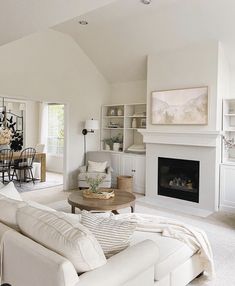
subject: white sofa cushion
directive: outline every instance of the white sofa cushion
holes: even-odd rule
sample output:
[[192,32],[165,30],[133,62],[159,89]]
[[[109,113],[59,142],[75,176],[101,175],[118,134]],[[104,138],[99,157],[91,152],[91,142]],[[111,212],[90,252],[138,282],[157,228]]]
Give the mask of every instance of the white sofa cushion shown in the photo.
[[88,165],[87,172],[90,173],[98,172],[99,173],[105,173],[107,165],[107,161],[103,162],[100,162],[88,161]]
[[165,277],[167,275],[174,269],[179,265],[183,264],[186,261],[194,254],[193,250],[189,248],[186,244],[176,239],[164,237],[157,233],[152,233],[142,232],[136,231],[133,236],[131,241],[131,245],[134,245],[146,239],[150,239],[156,243],[159,249],[159,259],[155,266],[155,273],[154,278],[158,281]]
[[20,201],[24,201],[23,200],[20,195],[16,188],[15,187],[13,182],[11,182],[6,185],[0,184],[0,195],[2,195],[9,198]]
[[89,271],[106,264],[106,259],[100,245],[90,231],[80,224],[78,218],[72,218],[61,212],[54,212],[42,210],[31,206],[27,206],[18,210],[17,215],[17,221],[22,232],[27,236],[33,239],[39,243],[63,256],[72,262],[78,273]]
[[27,204],[25,202],[17,200],[14,200],[1,195],[0,196],[0,221],[10,227],[18,231],[19,231],[19,227],[17,221],[16,214],[18,209],[23,207]]
[[117,220],[110,218],[100,216],[93,213],[90,213],[86,211],[82,211],[81,222],[84,226],[88,228],[95,236],[99,242],[105,254],[106,258],[108,258],[114,255],[123,250],[129,246],[131,237],[136,229],[136,223],[131,221]]

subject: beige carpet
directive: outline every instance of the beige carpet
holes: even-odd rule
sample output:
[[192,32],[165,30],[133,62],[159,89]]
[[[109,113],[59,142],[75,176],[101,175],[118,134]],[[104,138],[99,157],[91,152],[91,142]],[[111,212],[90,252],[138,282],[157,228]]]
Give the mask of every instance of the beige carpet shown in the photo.
[[[235,286],[235,214],[231,214],[223,212],[216,213],[206,218],[201,218],[187,215],[177,212],[172,212],[166,209],[160,208],[156,209],[145,204],[140,203],[137,198],[136,208],[136,212],[143,213],[154,214],[162,216],[174,218],[186,223],[202,228],[207,234],[212,246],[214,257],[216,272],[216,278],[212,281],[206,281],[203,276],[190,283],[190,285],[215,286]],[[59,210],[70,212],[70,208],[67,202],[68,193],[62,191],[62,187],[55,187],[48,189],[34,191],[22,194],[23,197],[28,199],[33,200]],[[121,212],[126,212],[130,210],[125,209]]]

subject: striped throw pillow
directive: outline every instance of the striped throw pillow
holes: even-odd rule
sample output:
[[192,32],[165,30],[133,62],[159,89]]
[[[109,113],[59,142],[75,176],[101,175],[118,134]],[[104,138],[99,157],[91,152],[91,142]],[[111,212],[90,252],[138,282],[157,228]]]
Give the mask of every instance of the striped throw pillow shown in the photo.
[[106,258],[108,258],[114,255],[128,247],[130,243],[130,240],[136,228],[136,223],[131,221],[117,220],[110,218],[100,216],[93,213],[90,213],[86,211],[82,211],[82,217],[81,223],[91,231],[96,238],[100,244],[105,254]]

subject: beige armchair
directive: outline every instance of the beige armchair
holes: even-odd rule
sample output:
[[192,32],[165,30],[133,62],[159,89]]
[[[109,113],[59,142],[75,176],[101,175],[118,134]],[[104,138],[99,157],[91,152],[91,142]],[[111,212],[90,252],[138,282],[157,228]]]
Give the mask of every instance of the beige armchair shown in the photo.
[[99,162],[103,162],[107,161],[107,167],[104,173],[91,172],[87,172],[87,164],[84,166],[79,167],[78,180],[78,187],[81,188],[87,188],[89,187],[86,181],[86,177],[96,177],[97,175],[104,176],[106,177],[100,186],[100,187],[105,188],[110,188],[111,186],[111,171],[112,173],[111,160],[110,153],[106,152],[98,151],[93,151],[91,152],[87,152],[86,157],[87,162],[90,161]]

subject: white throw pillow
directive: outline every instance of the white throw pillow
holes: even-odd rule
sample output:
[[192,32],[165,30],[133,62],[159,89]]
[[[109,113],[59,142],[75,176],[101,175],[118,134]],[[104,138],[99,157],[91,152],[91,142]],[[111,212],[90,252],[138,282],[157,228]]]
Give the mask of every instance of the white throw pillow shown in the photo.
[[96,239],[89,230],[80,224],[77,218],[72,218],[61,212],[50,212],[38,209],[31,206],[27,206],[18,210],[17,215],[17,221],[22,232],[29,237],[48,248],[67,258],[74,266],[78,273],[89,271],[101,266],[107,262],[101,247]]
[[106,258],[108,258],[121,251],[128,247],[130,243],[130,240],[136,228],[136,222],[120,220],[116,220],[111,218],[102,217],[93,213],[90,213],[86,211],[82,211],[82,218],[81,223],[91,231],[94,235],[100,244],[105,254]]
[[107,161],[103,162],[100,162],[88,161],[88,167],[87,171],[90,173],[96,172],[99,173],[104,173],[106,170],[107,165]]
[[19,227],[17,221],[16,214],[18,209],[25,206],[26,204],[25,202],[17,200],[14,200],[1,195],[0,196],[0,221],[5,224],[12,228],[13,228],[18,231],[19,231]]
[[21,197],[21,196],[15,187],[13,182],[12,182],[8,183],[9,184],[2,186],[4,187],[0,187],[0,195],[2,195],[9,198],[20,201],[24,201],[23,200]]

